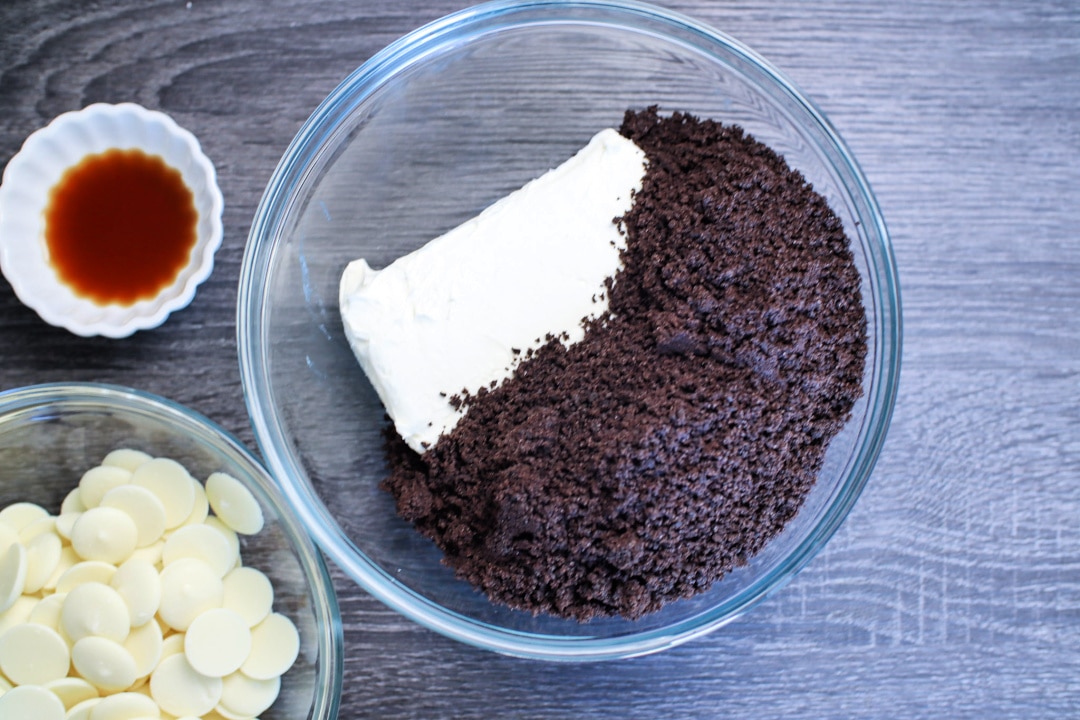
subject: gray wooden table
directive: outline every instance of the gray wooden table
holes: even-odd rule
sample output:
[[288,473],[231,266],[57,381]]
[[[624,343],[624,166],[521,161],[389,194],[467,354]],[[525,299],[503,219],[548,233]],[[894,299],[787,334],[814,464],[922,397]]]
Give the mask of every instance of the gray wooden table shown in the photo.
[[[343,718],[668,717],[1057,717],[1080,714],[1080,147],[1080,4],[1070,1],[757,0],[663,2],[738,37],[778,65],[824,109],[859,158],[889,222],[901,274],[906,329],[901,390],[889,439],[865,493],[833,541],[791,584],[758,608],[713,635],[659,655],[619,663],[561,666],[503,658],[456,644],[399,618],[334,571],[347,637]],[[216,164],[226,202],[225,238],[212,276],[191,305],[160,328],[122,341],[79,338],[42,323],[0,278],[0,390],[47,381],[102,381],[135,386],[193,406],[254,446],[237,370],[234,316],[240,260],[255,206],[275,164],[303,120],[345,75],[394,38],[462,6],[461,0],[108,0],[0,0],[0,167],[17,151],[26,136],[58,114],[97,101],[132,101],[166,111],[197,135]]]

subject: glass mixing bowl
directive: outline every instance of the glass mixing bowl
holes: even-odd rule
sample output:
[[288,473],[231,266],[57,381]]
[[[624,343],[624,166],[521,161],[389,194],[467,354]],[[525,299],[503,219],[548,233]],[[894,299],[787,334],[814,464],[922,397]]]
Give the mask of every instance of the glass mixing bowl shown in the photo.
[[[248,407],[262,453],[293,507],[326,553],[366,590],[407,617],[458,640],[507,654],[557,660],[603,659],[648,653],[693,638],[729,621],[782,585],[822,547],[849,511],[867,479],[886,434],[899,376],[900,308],[896,274],[885,225],[870,189],[849,150],[820,111],[772,66],[736,41],[687,17],[633,2],[494,2],[464,10],[415,31],[381,51],[348,77],[315,111],[286,151],[258,206],[244,260],[239,294],[238,327],[241,371]],[[702,594],[638,620],[607,619],[584,623],[532,615],[492,604],[440,563],[440,551],[396,516],[392,498],[377,487],[387,471],[382,454],[383,409],[346,343],[337,305],[339,280],[346,263],[361,256],[379,268],[478,213],[485,206],[574,154],[599,129],[618,125],[625,110],[653,105],[741,126],[780,153],[824,195],[845,225],[860,272],[870,338],[863,393],[846,428],[833,440],[817,484],[794,520],[751,561]]]
[[300,653],[294,665],[281,679],[280,694],[272,707],[260,716],[265,720],[334,720],[338,714],[343,670],[343,636],[335,592],[321,555],[264,468],[233,436],[201,415],[162,398],[126,388],[78,383],[33,386],[0,393],[0,508],[22,500],[36,503],[55,515],[67,493],[77,486],[83,473],[100,463],[107,453],[118,448],[130,448],[179,461],[197,480],[204,481],[212,472],[226,472],[245,484],[261,506],[265,523],[260,533],[241,538],[241,556],[245,566],[258,568],[270,578],[274,589],[274,611],[288,616],[300,633]]

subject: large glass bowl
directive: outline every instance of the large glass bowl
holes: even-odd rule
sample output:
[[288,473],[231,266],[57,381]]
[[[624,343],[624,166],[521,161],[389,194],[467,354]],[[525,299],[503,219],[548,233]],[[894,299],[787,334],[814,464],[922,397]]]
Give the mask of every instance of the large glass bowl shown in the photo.
[[[895,270],[885,226],[872,193],[851,154],[821,112],[775,69],[737,41],[685,17],[635,2],[495,2],[464,10],[417,30],[381,51],[346,79],[315,111],[286,151],[257,209],[243,265],[239,296],[238,329],[242,378],[255,433],[269,467],[319,545],[355,580],[378,599],[429,628],[474,645],[513,655],[560,660],[602,659],[648,653],[702,634],[729,621],[782,585],[824,545],[855,502],[878,455],[890,417],[899,374],[900,310]],[[751,561],[702,594],[636,621],[613,619],[581,623],[513,611],[491,603],[440,564],[440,551],[395,515],[393,499],[377,487],[386,471],[382,455],[383,408],[347,346],[337,305],[339,279],[347,262],[363,256],[376,268],[424,244],[574,153],[600,128],[618,126],[625,110],[655,105],[739,125],[779,152],[827,198],[851,237],[868,317],[869,351],[862,397],[845,429],[832,443],[818,481],[796,518]]]
[[338,715],[343,669],[343,635],[335,592],[320,553],[261,464],[230,434],[201,415],[162,398],[126,388],[95,384],[77,383],[32,386],[0,393],[0,508],[22,500],[36,503],[55,515],[67,493],[77,486],[83,473],[100,463],[109,451],[123,447],[177,460],[202,482],[213,472],[226,472],[245,484],[260,504],[266,524],[259,533],[241,538],[241,556],[245,566],[257,568],[269,577],[274,588],[274,611],[288,616],[300,632],[300,654],[293,666],[281,679],[280,694],[272,707],[260,716],[265,720],[334,720]]

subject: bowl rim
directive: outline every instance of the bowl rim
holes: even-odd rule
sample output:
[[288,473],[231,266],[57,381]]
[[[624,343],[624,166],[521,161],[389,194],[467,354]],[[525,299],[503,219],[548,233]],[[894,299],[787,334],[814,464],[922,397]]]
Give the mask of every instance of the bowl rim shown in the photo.
[[[245,398],[256,439],[269,468],[317,543],[354,581],[384,604],[423,626],[470,645],[518,657],[560,661],[604,660],[645,654],[672,647],[705,634],[731,621],[783,586],[810,561],[836,531],[860,495],[879,456],[890,423],[899,383],[902,336],[900,289],[893,252],[882,213],[867,180],[850,150],[825,115],[781,72],[738,40],[683,14],[633,0],[496,0],[458,11],[412,31],[381,50],[355,70],[317,107],[286,149],[257,207],[242,262],[237,310],[238,355]],[[265,403],[272,394],[260,351],[269,342],[266,326],[267,306],[258,286],[267,273],[281,223],[291,212],[290,194],[305,178],[306,172],[335,127],[390,77],[448,44],[473,27],[504,21],[485,30],[582,21],[566,15],[574,10],[606,14],[605,26],[618,16],[621,29],[636,18],[691,36],[702,46],[725,50],[752,66],[810,117],[845,170],[845,190],[865,206],[858,219],[873,225],[872,243],[863,243],[873,297],[864,300],[876,318],[874,354],[866,360],[873,379],[865,396],[868,407],[860,433],[870,430],[853,459],[832,503],[795,549],[775,569],[728,602],[668,626],[613,638],[541,635],[497,627],[451,612],[404,586],[370,560],[343,531],[302,471],[298,470],[283,449],[291,446],[287,433]],[[539,12],[552,13],[541,21],[527,19],[516,25],[510,16]]]
[[251,476],[263,501],[272,506],[309,582],[314,613],[321,672],[316,675],[316,693],[310,716],[313,720],[335,720],[340,709],[344,667],[344,634],[336,592],[327,566],[321,554],[281,493],[280,489],[263,464],[231,433],[199,412],[163,397],[133,388],[110,384],[85,382],[55,382],[26,386],[0,391],[0,423],[11,414],[45,406],[93,404],[151,413],[186,432],[190,431],[200,439],[210,441],[222,452],[241,464],[250,466]]

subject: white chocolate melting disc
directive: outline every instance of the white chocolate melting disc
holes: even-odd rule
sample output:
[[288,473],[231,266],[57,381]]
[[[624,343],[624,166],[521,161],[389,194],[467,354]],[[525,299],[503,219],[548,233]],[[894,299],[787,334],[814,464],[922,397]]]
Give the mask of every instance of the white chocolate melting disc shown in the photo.
[[182,524],[185,525],[192,525],[204,523],[209,515],[209,503],[204,486],[197,480],[193,478],[191,482],[195,494],[192,512]]
[[91,712],[89,720],[135,720],[139,718],[155,718],[160,717],[160,711],[155,701],[148,696],[139,692],[122,692],[102,699]]
[[90,720],[90,714],[93,708],[101,702],[101,697],[88,699],[76,704],[69,709],[65,720]]
[[27,568],[23,592],[27,594],[35,593],[42,589],[52,576],[61,560],[63,545],[61,538],[51,530],[37,535],[26,545],[26,554]]
[[131,686],[137,678],[135,660],[123,646],[107,638],[92,636],[76,641],[71,651],[71,660],[77,672],[85,679],[106,692],[123,690]]
[[18,534],[18,539],[22,544],[27,545],[36,537],[44,533],[53,532],[55,529],[55,518],[48,516],[31,522],[20,530]]
[[95,507],[83,513],[75,523],[72,529],[71,538],[72,547],[82,558],[116,564],[128,558],[135,549],[138,532],[134,520],[126,513],[116,508],[108,507]]
[[160,565],[164,546],[164,540],[159,540],[154,543],[144,548],[136,548],[128,559],[141,559],[155,566]]
[[80,585],[91,582],[96,582],[107,585],[110,583],[117,570],[115,565],[102,561],[91,561],[79,562],[73,565],[58,578],[56,584],[56,592],[65,593],[69,592]]
[[161,538],[165,530],[166,520],[166,511],[160,499],[151,491],[143,487],[135,485],[124,485],[111,489],[101,500],[100,507],[112,507],[123,511],[134,521],[136,528],[136,547],[146,547]]
[[56,631],[45,626],[32,623],[23,623],[10,628],[0,636],[0,668],[6,677],[17,685],[41,685],[65,677],[70,667],[70,656],[67,644]]
[[266,680],[282,675],[295,661],[299,652],[299,635],[295,626],[289,618],[279,613],[273,613],[252,629],[252,647],[250,655],[241,667],[241,671],[251,679]]
[[176,528],[189,517],[194,507],[195,493],[191,483],[192,478],[185,468],[175,461],[167,458],[156,458],[143,464],[134,471],[132,479],[133,484],[148,489],[158,497],[166,510],[166,529]]
[[235,553],[239,556],[240,550],[240,543],[238,534],[232,529],[226,525],[218,517],[210,516],[205,520],[205,525],[214,529],[221,533],[229,542],[230,546]]
[[19,542],[19,532],[7,523],[0,522],[0,553],[4,552],[12,545]]
[[192,622],[185,636],[184,653],[192,667],[201,674],[213,677],[223,677],[237,671],[249,656],[252,648],[252,634],[244,618],[232,610],[217,608],[203,613]]
[[17,502],[0,510],[0,521],[16,531],[19,532],[32,522],[48,517],[49,513],[42,507],[33,503],[25,502]]
[[217,472],[210,475],[206,482],[206,493],[211,507],[216,515],[229,527],[238,533],[248,535],[256,534],[263,528],[264,520],[261,507],[248,488],[235,478],[225,473]]
[[60,510],[61,514],[80,513],[88,509],[82,499],[80,489],[76,487],[69,492],[62,502]]
[[28,685],[13,688],[0,696],[0,718],[7,720],[65,720],[65,709],[59,698],[51,692],[42,687],[34,685]]
[[104,466],[113,466],[122,468],[127,470],[132,473],[143,464],[153,459],[150,455],[141,451],[127,448],[121,448],[112,451],[106,455],[101,464]]
[[175,716],[193,715],[200,716],[207,714],[217,705],[221,698],[223,684],[221,678],[210,678],[200,674],[193,669],[183,654],[176,654],[162,660],[151,676],[149,685],[151,696],[164,711]]
[[120,596],[126,604],[130,615],[130,623],[132,627],[140,627],[150,622],[157,612],[161,602],[161,580],[158,572],[153,564],[141,558],[132,557],[118,567],[109,584]]
[[60,624],[71,640],[77,643],[81,639],[93,636],[104,637],[121,644],[127,637],[130,631],[130,615],[126,604],[118,592],[110,586],[95,582],[83,584],[73,589],[66,595],[61,612]]
[[70,710],[80,703],[100,696],[98,689],[82,678],[72,677],[64,677],[44,684],[44,687],[54,693],[61,701],[66,709]]
[[66,594],[62,593],[55,593],[41,599],[35,606],[28,617],[27,622],[38,624],[59,632],[61,611]]
[[75,523],[81,515],[82,511],[77,512],[63,512],[56,518],[55,525],[57,534],[66,541],[70,542],[71,534]]
[[252,679],[240,671],[224,678],[219,711],[223,710],[238,716],[251,718],[256,716],[268,709],[276,699],[280,691],[280,677],[262,680]]
[[181,558],[193,558],[201,560],[211,567],[222,577],[235,567],[238,556],[238,551],[221,532],[204,524],[181,527],[174,531],[166,541],[163,551],[162,564],[167,567]]
[[159,609],[159,617],[173,629],[186,631],[194,619],[207,610],[220,607],[223,600],[223,583],[217,572],[203,561],[192,558],[182,558],[163,569],[161,573],[162,600]]
[[155,622],[148,622],[137,628],[133,629],[123,644],[124,648],[129,652],[135,661],[137,677],[148,676],[162,659],[162,654],[164,641],[160,626]]
[[223,580],[224,594],[223,607],[234,611],[241,615],[250,627],[254,627],[267,617],[272,609],[274,594],[272,584],[265,574],[257,569],[249,567],[239,567],[229,572]]
[[25,548],[17,542],[9,547],[0,557],[0,614],[13,606],[22,595],[25,584],[27,568],[27,561]]
[[20,595],[11,606],[6,611],[0,612],[0,634],[20,623],[27,622],[30,615],[37,603],[36,597],[28,596],[24,596]]
[[55,592],[59,579],[69,570],[75,565],[81,561],[77,554],[69,545],[64,545],[61,550],[60,558],[52,574],[43,587],[43,591]]
[[185,633],[176,633],[167,637],[163,640],[161,654],[160,662],[171,655],[184,653]]
[[99,466],[86,471],[80,480],[78,487],[81,501],[86,509],[96,508],[106,493],[114,488],[131,483],[132,479],[132,473],[125,469],[112,466]]

